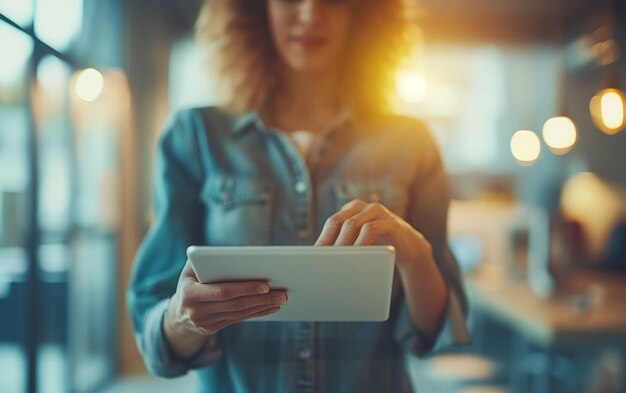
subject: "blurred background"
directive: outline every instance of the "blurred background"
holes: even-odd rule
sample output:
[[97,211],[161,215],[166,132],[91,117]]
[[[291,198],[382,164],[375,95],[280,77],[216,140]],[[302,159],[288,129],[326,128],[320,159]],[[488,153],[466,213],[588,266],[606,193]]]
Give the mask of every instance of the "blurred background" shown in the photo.
[[[428,359],[409,359],[408,368],[419,392],[626,392],[626,140],[623,91],[626,87],[626,2],[622,0],[420,0],[420,30],[415,39],[415,50],[397,74],[395,111],[426,120],[436,136],[452,180],[454,196],[450,214],[450,244],[464,272],[471,305],[469,320],[474,344]],[[147,376],[133,342],[124,296],[132,258],[150,222],[152,162],[156,138],[168,114],[187,106],[212,104],[215,92],[205,65],[211,61],[193,39],[193,27],[201,0],[0,0],[0,393],[193,391],[193,376],[167,382]]]

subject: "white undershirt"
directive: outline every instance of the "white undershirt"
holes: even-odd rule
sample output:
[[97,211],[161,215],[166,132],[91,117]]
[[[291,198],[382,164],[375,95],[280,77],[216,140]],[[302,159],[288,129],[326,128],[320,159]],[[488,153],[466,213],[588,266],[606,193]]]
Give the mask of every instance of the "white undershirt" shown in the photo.
[[309,152],[314,140],[316,136],[316,133],[308,131],[302,130],[294,131],[287,133],[299,150],[303,157],[308,157]]
[[344,108],[334,120],[329,123],[321,133],[319,131],[318,133],[304,130],[300,130],[292,131],[287,134],[294,143],[300,152],[302,156],[308,161],[308,156],[315,139],[328,132],[339,122],[343,120],[345,117],[349,116],[350,112],[347,108]]

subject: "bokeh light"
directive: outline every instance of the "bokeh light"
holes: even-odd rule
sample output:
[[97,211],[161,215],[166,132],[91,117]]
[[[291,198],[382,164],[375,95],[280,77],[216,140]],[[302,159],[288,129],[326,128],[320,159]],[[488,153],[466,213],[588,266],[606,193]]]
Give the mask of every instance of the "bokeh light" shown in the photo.
[[396,90],[399,98],[408,103],[417,103],[424,99],[428,86],[427,81],[424,75],[414,71],[406,70],[399,70],[396,75]]
[[573,122],[570,118],[563,116],[559,116],[557,117],[553,117],[549,119],[544,123],[543,132],[543,137],[545,142],[554,153],[561,155],[566,153],[571,150],[577,139],[577,133],[576,128]]
[[91,67],[80,72],[76,81],[75,90],[78,97],[88,102],[91,102],[98,98],[102,92],[104,85],[104,79],[101,73]]
[[623,130],[626,126],[624,116],[626,99],[623,92],[614,88],[608,88],[600,91],[590,100],[590,110],[594,123],[600,130],[609,135],[613,135]]
[[535,132],[528,130],[519,130],[512,136],[510,144],[511,151],[515,159],[522,165],[531,165],[536,161],[540,154],[541,146],[539,138]]

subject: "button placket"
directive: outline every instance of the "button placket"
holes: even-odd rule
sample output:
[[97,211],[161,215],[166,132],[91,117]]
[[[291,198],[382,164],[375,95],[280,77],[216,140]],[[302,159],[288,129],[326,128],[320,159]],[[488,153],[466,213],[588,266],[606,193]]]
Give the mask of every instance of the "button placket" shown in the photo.
[[302,322],[298,324],[296,350],[297,358],[299,362],[298,391],[303,392],[312,392],[314,389],[315,374],[314,353],[313,354],[314,345],[313,322]]
[[305,349],[301,349],[298,353],[298,357],[301,358],[299,359],[305,361],[311,359],[312,353],[312,351],[308,348],[303,348]]
[[[334,136],[334,132],[327,132],[321,139],[311,160],[311,171],[305,161],[296,148],[285,135],[278,133],[274,134],[278,142],[282,147],[292,171],[295,196],[295,227],[296,241],[302,244],[310,244],[313,226],[316,222],[313,202],[312,171],[319,168],[323,156],[327,153],[324,148],[331,136]],[[298,363],[298,377],[296,387],[297,391],[307,393],[316,391],[317,367],[316,356],[318,324],[314,322],[301,322],[297,324],[296,338],[295,357]]]
[[306,192],[308,188],[306,182],[302,180],[300,180],[296,182],[295,186],[295,190],[298,194],[302,194]]
[[[309,322],[301,322],[298,337],[297,356],[300,362],[300,377],[298,381],[298,386],[300,392],[315,392],[315,370],[314,351],[315,345],[314,338],[313,323]],[[296,179],[295,187],[297,203],[297,232],[299,240],[304,244],[308,243],[308,239],[309,229],[309,224],[311,211],[310,206],[310,195],[312,191],[310,187],[310,178],[306,166],[299,156],[293,156]]]
[[311,213],[311,196],[312,192],[311,179],[306,163],[291,141],[284,134],[276,133],[275,135],[280,145],[283,149],[289,162],[288,163],[292,169],[293,179],[294,180],[293,187],[296,202],[295,207],[296,214],[295,221],[295,227],[297,238],[296,240],[301,244],[308,244],[310,241],[309,236],[303,235],[306,233],[310,234],[310,223],[312,220]]
[[[277,134],[278,141],[280,142],[293,169],[295,198],[296,199],[295,212],[296,212],[295,223],[297,239],[301,244],[308,244],[310,241],[310,222],[312,222],[311,196],[313,191],[311,185],[311,178],[306,164],[301,156],[288,138],[281,134]],[[311,393],[315,391],[315,345],[314,322],[300,322],[297,327],[296,338],[295,356],[299,364],[298,369],[297,391],[304,393]]]

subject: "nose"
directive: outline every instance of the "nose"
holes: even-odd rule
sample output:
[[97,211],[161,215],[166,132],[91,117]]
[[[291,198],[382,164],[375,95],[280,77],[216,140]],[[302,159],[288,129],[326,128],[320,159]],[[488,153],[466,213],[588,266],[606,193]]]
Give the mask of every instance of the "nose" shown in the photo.
[[300,2],[299,17],[300,21],[307,24],[312,25],[316,23],[321,17],[322,12],[321,7],[320,0],[304,0]]

